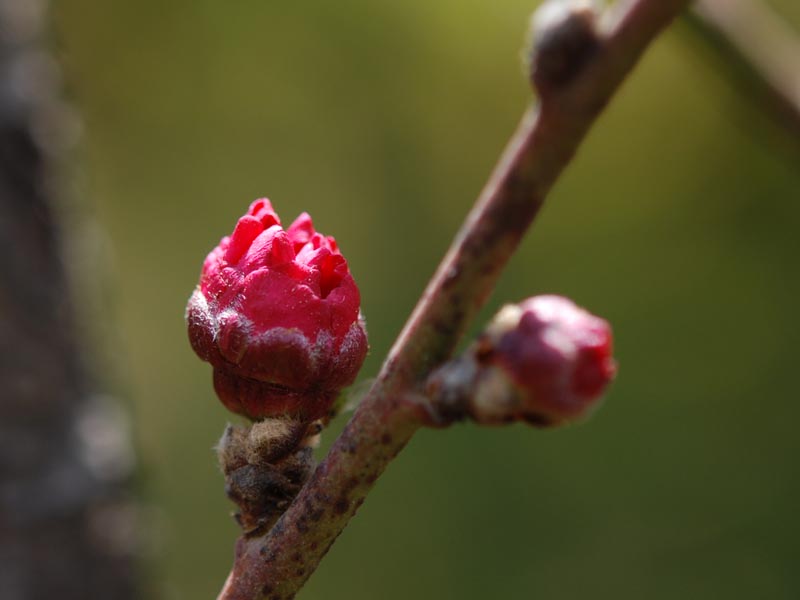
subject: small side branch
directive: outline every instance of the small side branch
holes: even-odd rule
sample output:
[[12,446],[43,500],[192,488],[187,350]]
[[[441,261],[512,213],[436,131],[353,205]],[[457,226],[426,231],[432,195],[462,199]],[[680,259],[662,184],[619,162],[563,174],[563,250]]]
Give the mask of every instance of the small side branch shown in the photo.
[[751,88],[753,97],[757,100],[764,100],[766,107],[779,123],[800,139],[800,37],[764,3],[751,0],[698,0],[693,11],[686,13],[693,28],[724,60],[732,75]]
[[[533,220],[550,188],[572,157],[594,121],[655,36],[685,8],[689,0],[635,0],[617,3],[615,11],[589,28],[577,27],[578,34],[595,36],[589,44],[574,44],[562,56],[580,63],[552,70],[558,77],[538,83],[540,103],[528,110],[484,189],[392,349],[374,385],[327,456],[274,527],[266,535],[242,537],[237,544],[235,565],[218,600],[288,599],[294,597],[356,511],[381,473],[420,427],[429,423],[425,404],[418,401],[420,388],[433,370],[451,355],[462,333],[491,292],[500,273]],[[537,50],[558,53],[566,49],[557,43]],[[558,18],[551,26],[560,27]]]

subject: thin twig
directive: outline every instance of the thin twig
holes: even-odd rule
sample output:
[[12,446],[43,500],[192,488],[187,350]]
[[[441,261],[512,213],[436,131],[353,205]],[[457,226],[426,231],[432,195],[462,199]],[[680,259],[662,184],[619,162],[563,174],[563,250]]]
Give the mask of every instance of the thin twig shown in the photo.
[[413,401],[413,393],[435,367],[449,357],[464,330],[492,290],[498,276],[540,208],[545,195],[574,154],[592,123],[652,40],[688,4],[688,0],[639,0],[622,2],[597,34],[597,45],[578,73],[561,87],[548,90],[537,106],[528,110],[489,181],[431,281],[391,351],[374,385],[324,460],[278,523],[264,536],[238,540],[235,565],[218,600],[290,599],[297,593],[363,501],[379,475],[426,420],[425,408]]
[[776,117],[780,125],[787,127],[795,136],[800,137],[800,37],[764,3],[751,0],[698,0],[693,11],[686,14],[695,31],[723,58],[733,75],[747,84],[755,93],[750,96],[764,100],[770,114]]

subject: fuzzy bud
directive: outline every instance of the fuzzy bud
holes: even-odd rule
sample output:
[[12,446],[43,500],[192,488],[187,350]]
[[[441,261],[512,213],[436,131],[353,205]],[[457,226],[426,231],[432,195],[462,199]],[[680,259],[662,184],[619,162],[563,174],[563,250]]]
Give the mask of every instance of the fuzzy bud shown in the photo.
[[314,468],[313,448],[317,425],[285,418],[266,418],[247,427],[228,425],[217,447],[218,459],[225,478],[227,496],[239,506],[234,517],[247,535],[268,529],[277,520],[297,494]]
[[228,410],[256,419],[284,416],[311,421],[325,416],[340,390],[353,382],[364,360],[368,348],[364,322],[360,312],[360,294],[334,239],[316,232],[309,214],[303,213],[285,230],[268,199],[258,199],[238,222],[232,234],[224,238],[205,260],[198,285],[188,303],[186,317],[191,345],[198,355],[214,367],[214,388]]
[[475,344],[461,357],[439,369],[429,381],[429,392],[450,419],[459,414],[467,414],[479,423],[498,424],[521,420],[540,426],[556,425],[579,419],[593,409],[617,371],[612,355],[612,338],[609,323],[579,307],[567,298],[544,294],[501,309]]

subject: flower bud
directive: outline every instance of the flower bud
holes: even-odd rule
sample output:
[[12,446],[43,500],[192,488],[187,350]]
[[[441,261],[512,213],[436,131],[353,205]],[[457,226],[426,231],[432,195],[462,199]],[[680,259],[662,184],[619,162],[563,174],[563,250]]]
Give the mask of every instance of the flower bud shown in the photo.
[[567,298],[551,295],[532,297],[519,304],[506,306],[501,309],[478,340],[460,357],[448,363],[433,373],[428,382],[427,391],[444,423],[468,416],[481,424],[501,424],[521,420],[540,426],[556,425],[578,419],[594,407],[616,372],[616,366],[611,354],[612,344],[611,330],[607,322],[580,308]]
[[[616,366],[612,356],[612,338],[610,326],[606,321],[589,313],[566,298],[554,295],[544,295],[527,299],[518,305],[506,305],[493,319],[480,342],[478,360],[493,371],[484,385],[499,386],[497,379],[506,379],[519,399],[514,411],[518,417],[535,424],[549,425],[573,420],[583,415],[596,403],[615,374]],[[488,386],[484,397],[476,396],[475,401],[477,406],[490,404]]]
[[256,419],[284,416],[310,421],[325,416],[340,390],[354,381],[368,349],[364,322],[360,312],[360,294],[334,239],[316,232],[309,214],[303,213],[285,231],[268,199],[258,199],[250,207],[248,213],[239,220],[232,234],[223,238],[204,262],[199,283],[189,301],[186,313],[190,341],[195,353],[214,367],[214,388],[228,410]]

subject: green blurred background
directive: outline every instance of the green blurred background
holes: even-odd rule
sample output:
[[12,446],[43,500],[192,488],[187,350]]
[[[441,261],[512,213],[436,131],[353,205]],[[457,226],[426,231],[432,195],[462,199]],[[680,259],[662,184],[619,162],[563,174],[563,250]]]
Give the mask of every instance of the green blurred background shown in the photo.
[[[420,433],[393,464],[301,595],[307,599],[664,598],[799,598],[798,555],[798,404],[800,148],[727,80],[680,25],[659,40],[610,106],[549,199],[534,228],[509,266],[481,320],[504,302],[543,292],[565,294],[614,323],[620,372],[605,405],[587,425],[544,433],[521,426],[487,430],[468,425]],[[151,596],[175,600],[215,597],[230,565],[236,532],[211,448],[230,417],[213,396],[209,366],[196,359],[186,340],[183,311],[204,257],[256,196],[267,195],[287,222],[306,209],[322,231],[337,236],[361,289],[373,347],[361,378],[371,378],[484,181],[530,96],[517,59],[532,2],[459,2],[444,0],[304,2],[177,0],[74,0],[54,5],[57,49],[71,99],[83,115],[85,134],[71,191],[107,232],[95,253],[110,264],[110,310],[96,317],[112,385],[129,402],[141,464],[140,489],[148,507],[150,557],[144,569]],[[800,26],[800,8],[784,0],[784,13]]]

